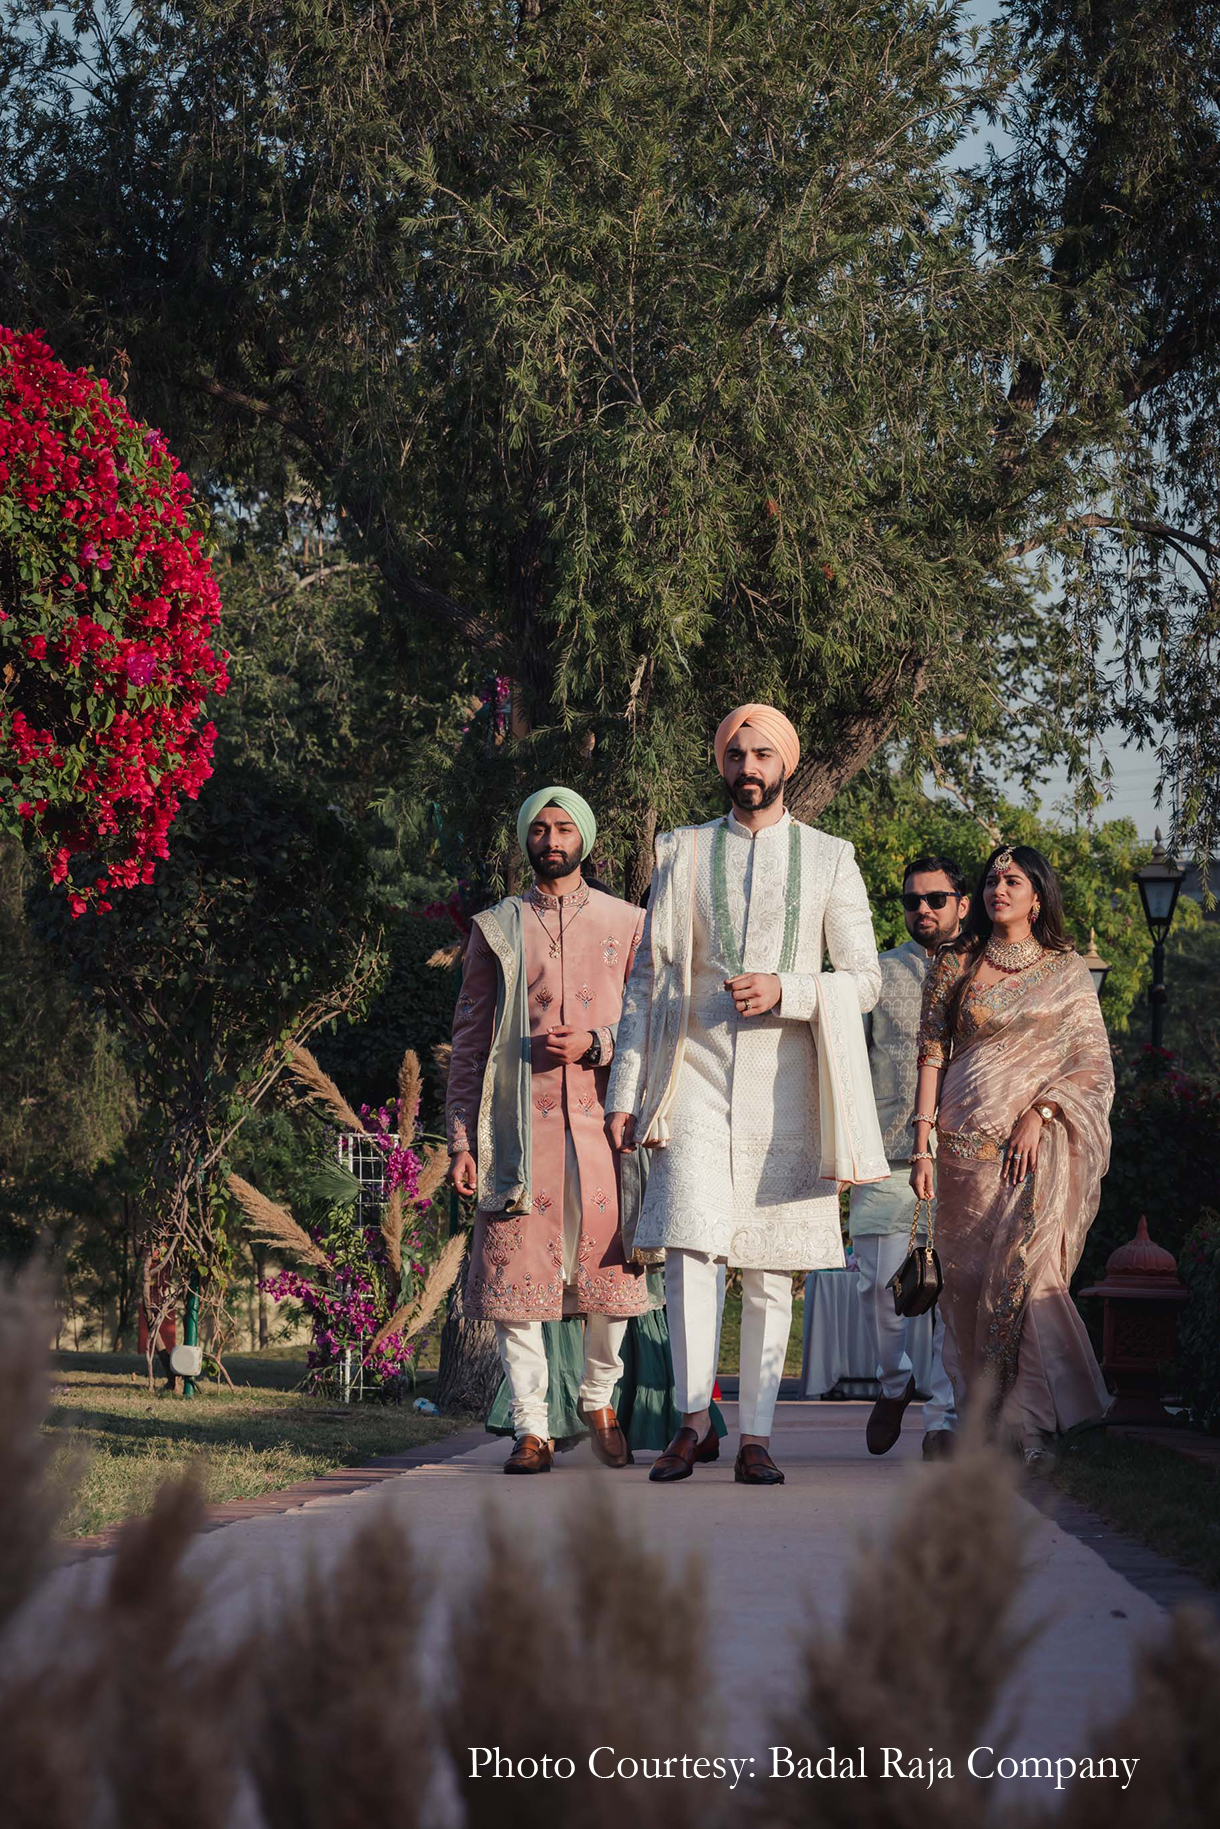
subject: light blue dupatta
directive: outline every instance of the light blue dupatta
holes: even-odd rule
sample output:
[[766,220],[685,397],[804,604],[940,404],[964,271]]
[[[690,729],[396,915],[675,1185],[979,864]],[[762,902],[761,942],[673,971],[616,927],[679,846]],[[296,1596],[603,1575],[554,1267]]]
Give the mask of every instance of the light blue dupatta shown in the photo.
[[519,897],[510,896],[473,918],[500,964],[495,1023],[490,1055],[484,1077],[478,1124],[478,1205],[486,1213],[512,1216],[528,1213],[532,1207],[531,1169],[531,1051],[523,938],[523,905]]

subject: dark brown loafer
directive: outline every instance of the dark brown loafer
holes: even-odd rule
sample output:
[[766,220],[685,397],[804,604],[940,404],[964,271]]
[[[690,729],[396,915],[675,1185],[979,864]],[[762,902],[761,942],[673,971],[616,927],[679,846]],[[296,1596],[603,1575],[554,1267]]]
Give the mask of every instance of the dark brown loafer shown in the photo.
[[916,1384],[913,1375],[900,1398],[888,1398],[883,1395],[876,1400],[866,1426],[866,1446],[871,1455],[883,1455],[893,1447],[899,1438],[905,1410],[916,1394]]
[[942,1429],[924,1435],[922,1442],[922,1458],[927,1461],[949,1458],[954,1452],[954,1435],[951,1429]]
[[737,1483],[772,1485],[785,1483],[785,1476],[772,1460],[767,1449],[758,1444],[747,1444],[739,1447],[735,1463],[734,1478]]
[[545,1473],[553,1469],[553,1453],[550,1443],[532,1434],[526,1434],[517,1440],[510,1455],[503,1466],[503,1473],[518,1475]]
[[683,1426],[677,1432],[667,1448],[649,1470],[649,1480],[659,1482],[673,1482],[690,1477],[701,1445],[697,1432],[691,1428]]
[[595,1455],[605,1466],[617,1469],[633,1463],[633,1457],[612,1405],[590,1411],[578,1406],[578,1414],[589,1429],[589,1439]]
[[718,1460],[720,1451],[720,1440],[714,1425],[710,1425],[707,1434],[699,1444],[693,1457],[696,1464],[705,1464],[714,1462]]

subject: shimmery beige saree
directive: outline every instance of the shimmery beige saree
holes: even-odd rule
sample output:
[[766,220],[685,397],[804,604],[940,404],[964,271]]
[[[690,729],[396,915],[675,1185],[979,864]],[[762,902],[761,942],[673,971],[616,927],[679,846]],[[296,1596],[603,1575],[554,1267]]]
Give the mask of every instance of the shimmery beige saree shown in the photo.
[[[1046,954],[1035,966],[994,986],[968,991],[953,1038],[947,1032],[948,1005],[965,960],[953,951],[940,957],[925,986],[919,1057],[944,1066],[937,1130],[937,1243],[944,1271],[945,1362],[960,1408],[985,1376],[994,1382],[1002,1425],[1028,1448],[1075,1425],[1101,1419],[1110,1403],[1086,1330],[1067,1288],[1098,1207],[1100,1182],[1109,1162],[1109,1111],[1115,1086],[1108,1040],[1089,971],[1076,954]],[[1045,1127],[1034,1171],[1016,1188],[1001,1182],[1005,1143],[1019,1115],[1036,1102],[1054,1103],[1060,1115]]]

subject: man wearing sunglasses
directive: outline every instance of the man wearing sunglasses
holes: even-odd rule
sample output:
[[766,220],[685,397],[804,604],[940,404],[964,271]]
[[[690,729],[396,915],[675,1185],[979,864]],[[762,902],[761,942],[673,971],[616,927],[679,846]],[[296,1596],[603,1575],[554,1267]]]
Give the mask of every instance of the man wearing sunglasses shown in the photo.
[[[908,1321],[896,1314],[889,1283],[906,1257],[914,1197],[909,1186],[917,1067],[917,1043],[923,988],[939,947],[956,936],[969,905],[961,870],[951,859],[924,854],[906,867],[901,900],[910,940],[880,955],[881,993],[873,1010],[864,1017],[877,1110],[891,1171],[890,1180],[852,1188],[849,1226],[859,1274],[858,1291],[874,1349],[882,1389],[865,1428],[869,1452],[884,1455],[898,1440],[905,1410],[917,1391],[907,1346]],[[942,1363],[944,1322],[936,1311],[930,1401],[923,1406],[923,1455],[929,1460],[950,1451],[955,1420],[952,1390]]]

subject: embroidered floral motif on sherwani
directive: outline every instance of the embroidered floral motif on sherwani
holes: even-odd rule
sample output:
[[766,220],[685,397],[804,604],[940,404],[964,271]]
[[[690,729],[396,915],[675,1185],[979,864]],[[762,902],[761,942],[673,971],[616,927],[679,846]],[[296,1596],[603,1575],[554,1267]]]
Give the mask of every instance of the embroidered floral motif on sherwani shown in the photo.
[[[531,1063],[529,1084],[531,1212],[503,1218],[481,1210],[476,1217],[467,1290],[467,1308],[474,1317],[508,1322],[557,1319],[571,1311],[624,1316],[644,1312],[652,1305],[645,1277],[627,1265],[619,1235],[617,1164],[605,1135],[603,1102],[626,978],[643,925],[642,911],[584,885],[561,899],[533,890],[523,900],[521,928]],[[504,967],[477,922],[472,932],[455,1019],[447,1114],[451,1148],[471,1147],[468,1113],[481,1110],[494,1065],[487,1064],[496,1024],[497,993]],[[559,1024],[593,1029],[588,1010],[596,1013],[602,1062],[552,1065],[545,1052],[545,1035]],[[615,960],[606,960],[605,936],[615,932],[626,939]],[[568,1242],[574,1187],[580,1230]],[[570,1284],[565,1288],[565,1249],[570,1250]]]
[[[708,1253],[739,1266],[776,1270],[842,1266],[837,1183],[822,1180],[817,1053],[811,1023],[827,946],[836,973],[851,974],[861,1011],[871,1008],[881,979],[867,898],[851,845],[793,821],[787,814],[755,835],[733,816],[673,837],[694,849],[690,992],[664,1147],[651,1151],[649,1179],[634,1243],[642,1253],[673,1247]],[[681,993],[681,984],[653,981],[649,930],[646,926],[621,1022],[609,1097],[611,1110],[639,1111],[648,1093],[643,1081],[649,1021],[658,1021]],[[723,982],[741,971],[779,973],[781,1005],[758,1017],[739,1018]]]

